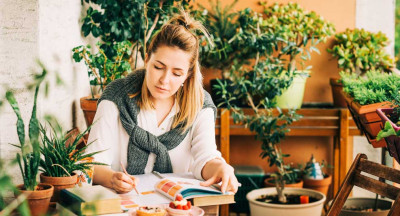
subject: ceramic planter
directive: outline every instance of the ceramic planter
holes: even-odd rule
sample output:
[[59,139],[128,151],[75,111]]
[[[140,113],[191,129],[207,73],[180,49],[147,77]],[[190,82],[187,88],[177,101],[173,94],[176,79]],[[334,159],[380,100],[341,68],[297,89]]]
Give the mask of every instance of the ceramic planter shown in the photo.
[[330,83],[332,92],[333,102],[334,106],[337,107],[346,108],[347,106],[346,100],[344,98],[342,93],[341,93],[343,90],[343,85],[342,83],[338,83],[339,78],[330,78]]
[[295,76],[297,77],[294,77],[292,85],[286,90],[282,92],[282,95],[276,97],[276,106],[286,109],[292,109],[296,108],[300,109],[302,105],[305,88],[307,77],[299,76]]
[[306,188],[312,189],[318,191],[322,193],[326,196],[329,189],[329,187],[332,181],[332,177],[331,175],[327,175],[324,179],[320,180],[310,179],[306,179],[302,180],[304,181],[303,187]]
[[52,185],[43,183],[41,183],[36,187],[41,188],[40,190],[32,191],[25,190],[25,188],[23,184],[17,186],[17,187],[21,192],[22,193],[27,195],[27,199],[30,211],[32,216],[37,216],[44,215],[46,214],[49,207],[51,196],[52,198],[54,188]]
[[297,194],[306,195],[320,199],[317,201],[312,203],[304,204],[292,204],[288,205],[282,204],[271,204],[263,202],[256,201],[256,198],[266,194],[275,195],[277,194],[275,188],[264,188],[255,190],[254,190],[247,194],[246,198],[247,198],[250,204],[250,210],[251,216],[281,215],[288,216],[298,216],[302,215],[313,216],[320,216],[322,212],[323,205],[326,199],[326,196],[320,192],[308,189],[300,188],[285,188],[284,193],[287,194]]
[[99,97],[97,94],[93,99],[92,96],[89,96],[80,98],[80,105],[82,110],[84,114],[85,120],[88,127],[93,123],[94,117],[96,113],[97,108],[97,104]]
[[374,148],[386,147],[386,141],[384,140],[376,141],[376,137],[379,132],[383,127],[381,119],[376,111],[379,108],[389,108],[391,104],[388,102],[374,103],[376,104],[361,105],[353,100],[349,95],[343,92],[343,95],[354,120],[358,128],[363,131],[367,138]]
[[[381,211],[369,212],[364,212],[352,210],[348,210],[342,209],[341,214],[340,212],[339,216],[387,216],[389,212],[392,205],[392,202],[387,200],[382,199],[378,199],[377,206],[378,209],[381,209]],[[365,207],[373,208],[375,204],[375,198],[348,198],[345,203],[344,206]],[[329,205],[333,202],[331,201],[330,200]]]
[[[303,181],[301,180],[298,181],[300,182],[289,184],[285,184],[285,188],[303,188]],[[273,187],[277,186],[273,182],[274,179],[272,178],[268,178],[264,180],[264,186],[267,187]]]
[[[398,162],[400,162],[400,137],[393,135],[392,136],[386,137],[385,140],[387,143],[387,148],[390,155]],[[388,115],[389,115],[393,112],[393,108],[380,108],[376,110],[381,119],[383,125],[388,121],[390,122],[396,132],[400,130],[400,127],[398,126],[390,120],[387,116]]]
[[48,184],[53,185],[54,189],[54,193],[51,199],[51,202],[58,202],[59,200],[60,191],[63,189],[67,188],[71,188],[74,187],[77,182],[77,174],[75,173],[72,174],[72,176],[62,177],[53,177],[45,176],[42,172],[40,175],[40,182]]

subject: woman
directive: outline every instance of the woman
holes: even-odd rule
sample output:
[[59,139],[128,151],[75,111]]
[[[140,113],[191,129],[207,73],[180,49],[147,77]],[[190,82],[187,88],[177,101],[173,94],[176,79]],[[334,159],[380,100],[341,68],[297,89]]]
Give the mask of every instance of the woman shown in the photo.
[[[99,100],[95,123],[90,132],[89,143],[94,142],[89,146],[88,151],[106,150],[94,156],[96,161],[106,163],[112,166],[95,166],[94,177],[94,182],[113,189],[120,193],[130,192],[138,181],[131,175],[148,173],[154,170],[164,173],[192,172],[196,178],[207,180],[202,184],[206,186],[223,181],[221,187],[222,192],[229,191],[237,192],[238,183],[231,166],[224,161],[216,147],[215,138],[215,126],[216,108],[212,101],[210,95],[202,88],[202,78],[198,60],[199,40],[194,31],[199,30],[207,35],[204,27],[197,21],[192,20],[185,12],[171,19],[153,38],[148,48],[145,60],[145,69],[139,69],[125,78],[117,80],[109,84]],[[121,162],[130,175],[123,174],[121,167]]]

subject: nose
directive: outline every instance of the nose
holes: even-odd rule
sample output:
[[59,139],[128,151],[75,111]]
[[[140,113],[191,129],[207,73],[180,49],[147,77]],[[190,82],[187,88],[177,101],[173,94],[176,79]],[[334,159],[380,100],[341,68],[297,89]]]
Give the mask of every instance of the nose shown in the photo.
[[169,82],[170,76],[170,71],[166,70],[165,70],[160,77],[159,82],[162,84],[167,84]]

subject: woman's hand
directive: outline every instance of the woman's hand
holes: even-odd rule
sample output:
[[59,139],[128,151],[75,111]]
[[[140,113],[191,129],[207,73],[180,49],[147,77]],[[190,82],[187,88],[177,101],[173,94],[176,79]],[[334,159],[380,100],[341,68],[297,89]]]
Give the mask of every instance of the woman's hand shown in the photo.
[[235,175],[234,176],[234,171],[233,167],[223,161],[219,159],[214,159],[210,161],[206,163],[207,164],[203,167],[202,174],[203,178],[207,180],[206,181],[201,183],[202,186],[209,186],[213,184],[218,183],[222,181],[221,188],[221,192],[225,193],[225,191],[230,191],[236,193],[238,189],[239,184]]
[[140,180],[130,175],[128,175],[122,172],[114,172],[114,173],[111,178],[111,183],[112,189],[113,189],[118,193],[125,193],[129,192],[135,188],[139,181]]

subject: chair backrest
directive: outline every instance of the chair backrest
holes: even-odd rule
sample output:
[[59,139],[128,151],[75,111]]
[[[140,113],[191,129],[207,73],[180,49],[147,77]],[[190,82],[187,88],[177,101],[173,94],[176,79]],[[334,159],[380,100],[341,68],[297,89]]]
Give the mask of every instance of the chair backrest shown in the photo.
[[394,186],[380,181],[372,178],[363,174],[366,173],[387,180],[398,183],[400,183],[400,171],[368,160],[367,156],[364,154],[358,154],[348,172],[327,214],[327,216],[334,216],[339,215],[344,204],[354,185],[364,189],[388,198],[394,200],[392,207],[388,215],[393,216],[400,216],[400,189]]
[[[68,139],[65,144],[68,146],[73,143],[73,142],[77,137],[80,133],[80,130],[77,128],[73,128],[67,132],[66,137],[68,137]],[[82,137],[78,142],[77,149],[80,149],[87,145],[86,137]]]

